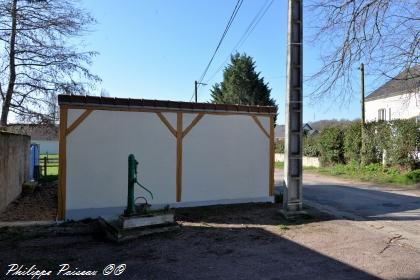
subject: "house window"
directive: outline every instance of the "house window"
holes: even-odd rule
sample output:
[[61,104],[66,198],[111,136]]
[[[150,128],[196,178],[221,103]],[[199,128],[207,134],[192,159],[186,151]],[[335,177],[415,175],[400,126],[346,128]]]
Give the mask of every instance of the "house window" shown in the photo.
[[386,109],[379,109],[378,112],[378,121],[385,120],[386,120]]

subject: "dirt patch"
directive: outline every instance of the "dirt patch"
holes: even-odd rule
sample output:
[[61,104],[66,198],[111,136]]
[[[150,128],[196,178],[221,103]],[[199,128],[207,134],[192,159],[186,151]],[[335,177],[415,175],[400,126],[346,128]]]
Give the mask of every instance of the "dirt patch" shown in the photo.
[[302,219],[290,222],[281,218],[278,213],[279,205],[269,204],[245,204],[247,205],[218,206],[184,209],[177,209],[176,217],[181,226],[181,231],[142,237],[119,245],[106,241],[98,231],[94,230],[95,221],[87,221],[83,223],[68,223],[57,226],[25,228],[12,228],[0,229],[0,277],[5,275],[9,264],[16,263],[27,266],[35,265],[40,269],[52,269],[54,277],[47,278],[59,278],[56,274],[61,264],[66,263],[74,270],[98,270],[97,278],[103,278],[103,269],[110,264],[126,264],[126,268],[120,279],[328,279],[363,279],[392,278],[417,279],[420,275],[418,264],[420,260],[420,252],[400,246],[397,239],[390,244],[389,238],[375,229],[368,231],[355,225],[358,222],[333,220],[310,209],[310,215]]
[[55,182],[49,182],[36,187],[33,193],[23,194],[9,205],[0,215],[0,221],[6,222],[19,221],[31,221],[54,220],[56,219],[57,209],[57,190],[58,188],[56,180]]

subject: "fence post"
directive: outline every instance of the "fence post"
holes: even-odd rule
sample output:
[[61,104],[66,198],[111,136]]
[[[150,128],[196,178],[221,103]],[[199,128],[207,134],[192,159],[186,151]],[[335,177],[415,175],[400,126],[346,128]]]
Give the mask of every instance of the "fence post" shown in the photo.
[[43,161],[44,159],[43,165],[44,163],[44,175],[46,178],[47,174],[47,157],[44,156]]

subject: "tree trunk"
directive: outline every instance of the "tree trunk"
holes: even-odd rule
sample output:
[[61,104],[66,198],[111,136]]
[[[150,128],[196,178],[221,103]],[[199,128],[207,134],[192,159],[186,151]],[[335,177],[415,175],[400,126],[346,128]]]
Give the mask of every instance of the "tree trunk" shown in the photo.
[[2,105],[2,110],[0,122],[0,126],[6,126],[10,107],[15,84],[16,77],[15,60],[15,47],[16,37],[17,5],[17,0],[12,0],[11,13],[12,21],[12,25],[10,38],[9,45],[9,80],[7,89],[4,101]]

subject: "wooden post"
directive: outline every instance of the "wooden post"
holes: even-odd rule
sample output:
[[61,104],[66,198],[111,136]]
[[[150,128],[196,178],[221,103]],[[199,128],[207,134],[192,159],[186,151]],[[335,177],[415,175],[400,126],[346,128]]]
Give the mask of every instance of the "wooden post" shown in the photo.
[[60,117],[59,140],[59,179],[58,202],[58,220],[65,220],[65,212],[66,204],[65,206],[66,196],[66,139],[67,119],[68,111],[66,105],[60,105]]
[[182,112],[178,112],[177,115],[177,156],[176,177],[176,202],[180,202],[182,198],[182,149],[183,127],[183,116]]
[[269,195],[272,196],[274,195],[274,161],[275,153],[274,148],[275,150],[274,143],[275,129],[274,116],[270,116],[270,135],[269,142],[270,140],[269,147],[269,161],[270,159],[269,166],[270,170],[269,171]]
[[361,96],[360,98],[361,106],[361,123],[363,127],[365,124],[365,92],[364,69],[364,65],[365,64],[361,63],[360,68],[361,74],[360,79],[361,77],[361,88],[360,92]]
[[365,94],[364,69],[364,65],[362,62],[359,69],[361,74],[360,76],[361,82],[360,96],[361,110],[361,164],[364,165],[366,164],[366,154],[365,137],[366,139],[365,132]]
[[194,84],[195,84],[195,92],[194,90],[195,94],[195,102],[196,104],[198,99],[197,96],[197,92],[198,88],[197,90],[198,84],[196,80]]
[[44,177],[48,176],[47,175],[47,158],[45,155],[43,159],[44,171]]

